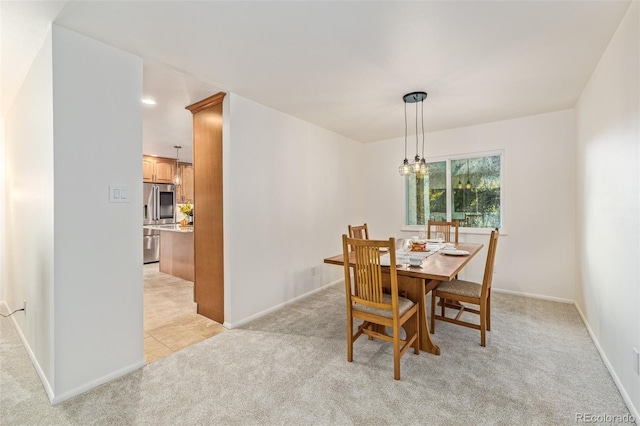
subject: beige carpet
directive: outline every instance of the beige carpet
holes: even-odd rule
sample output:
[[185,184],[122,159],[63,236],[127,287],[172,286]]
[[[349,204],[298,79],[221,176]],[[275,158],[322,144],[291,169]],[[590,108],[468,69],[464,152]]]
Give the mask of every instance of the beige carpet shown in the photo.
[[393,381],[392,347],[384,341],[360,339],[355,343],[353,364],[346,361],[345,316],[343,289],[339,284],[239,329],[229,331],[175,353],[123,378],[114,381],[57,406],[50,406],[43,389],[9,321],[0,319],[0,423],[4,425],[46,425],[63,424],[86,425],[201,425],[218,424],[241,425],[393,424],[466,425],[470,424],[531,425],[573,425],[577,413],[629,415],[626,407],[573,306],[494,293],[492,327],[486,348],[480,347],[478,331],[438,322],[434,339],[443,351],[441,356],[407,353],[401,361],[402,381]]

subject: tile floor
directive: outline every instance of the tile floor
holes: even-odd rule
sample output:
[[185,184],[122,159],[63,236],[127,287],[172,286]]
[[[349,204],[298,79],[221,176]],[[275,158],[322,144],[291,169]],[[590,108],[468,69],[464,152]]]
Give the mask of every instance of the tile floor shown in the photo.
[[181,349],[216,335],[224,331],[224,327],[220,324],[196,313],[196,305],[193,301],[193,283],[170,275],[159,272],[159,263],[144,264],[144,352],[147,363],[153,362]]

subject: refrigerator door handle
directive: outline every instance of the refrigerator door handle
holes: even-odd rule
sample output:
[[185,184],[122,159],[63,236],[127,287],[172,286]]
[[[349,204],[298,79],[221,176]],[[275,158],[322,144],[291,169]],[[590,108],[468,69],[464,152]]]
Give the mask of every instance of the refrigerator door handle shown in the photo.
[[154,184],[155,198],[155,204],[154,208],[155,212],[155,220],[159,220],[160,218],[160,190],[158,186]]
[[154,184],[152,187],[152,197],[151,218],[154,222],[157,218],[156,217],[156,187]]

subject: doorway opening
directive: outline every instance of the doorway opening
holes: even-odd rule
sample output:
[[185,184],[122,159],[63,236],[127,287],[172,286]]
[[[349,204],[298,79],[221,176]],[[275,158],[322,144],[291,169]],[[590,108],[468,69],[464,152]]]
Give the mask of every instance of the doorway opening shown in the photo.
[[[143,200],[145,216],[145,261],[143,267],[144,289],[144,355],[148,364],[184,348],[221,333],[225,330],[222,324],[202,315],[201,302],[196,304],[194,241],[198,210],[194,187],[193,122],[192,113],[184,107],[202,99],[202,93],[215,93],[220,90],[190,76],[156,63],[145,61],[143,67],[143,99],[154,101],[143,105],[143,181],[142,185],[161,184],[171,187],[174,195],[172,219],[157,225],[158,229],[152,230],[153,220],[148,220],[148,211],[152,210],[153,201]],[[154,239],[154,250],[148,249]],[[202,218],[206,218],[206,211],[201,211]],[[193,214],[184,213],[189,211],[189,207],[193,209]],[[201,195],[204,205],[207,197]],[[153,238],[146,234],[155,234]]]

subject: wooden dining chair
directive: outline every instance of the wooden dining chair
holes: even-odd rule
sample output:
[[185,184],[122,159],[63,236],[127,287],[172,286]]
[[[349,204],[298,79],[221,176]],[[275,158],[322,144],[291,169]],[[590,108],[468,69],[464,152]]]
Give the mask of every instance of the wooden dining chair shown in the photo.
[[369,239],[368,227],[366,223],[362,224],[364,225],[356,226],[348,225],[349,236],[350,238]]
[[[454,231],[454,243],[457,245],[459,241],[459,221],[457,220],[448,222],[446,221],[436,221],[428,220],[427,231],[427,239],[435,238],[438,233],[444,233],[444,242],[451,243],[451,239],[452,227]],[[447,303],[451,304],[451,301],[442,301],[439,303]],[[457,275],[455,277],[457,280]]]
[[444,242],[452,243],[451,239],[452,229],[454,232],[454,240],[455,244],[458,244],[459,226],[459,221],[457,220],[449,222],[444,221],[435,221],[429,220],[427,226],[427,239],[436,238],[437,233],[444,233]]
[[[343,234],[343,257],[348,260],[350,253],[356,259],[353,266],[354,282],[352,287],[349,261],[344,263],[347,316],[347,358],[350,363],[353,359],[353,343],[363,334],[393,343],[394,357],[394,379],[400,380],[400,358],[412,346],[415,354],[419,354],[419,327],[418,304],[406,298],[399,296],[396,270],[395,239],[383,240],[369,240],[357,238],[349,238]],[[388,250],[390,261],[389,271],[390,275],[390,294],[383,293],[383,276],[381,257],[384,247]],[[378,331],[376,325],[393,328],[393,335],[389,336]],[[405,324],[406,340],[400,340],[400,330]],[[354,318],[362,321],[354,335]]]
[[[494,266],[495,256],[499,234],[499,229],[497,228],[491,232],[483,280],[482,284],[457,279],[440,283],[432,292],[431,305],[431,333],[435,333],[435,320],[444,321],[480,330],[481,336],[481,346],[486,346],[486,331],[490,329],[490,314],[491,286]],[[436,297],[448,301],[459,302],[458,308],[458,314],[453,318],[446,317],[446,308],[449,303],[441,303],[441,314],[436,316]],[[461,315],[465,312],[478,314],[480,318],[480,325],[460,320]],[[467,307],[463,303],[479,305],[479,309],[475,309]]]

